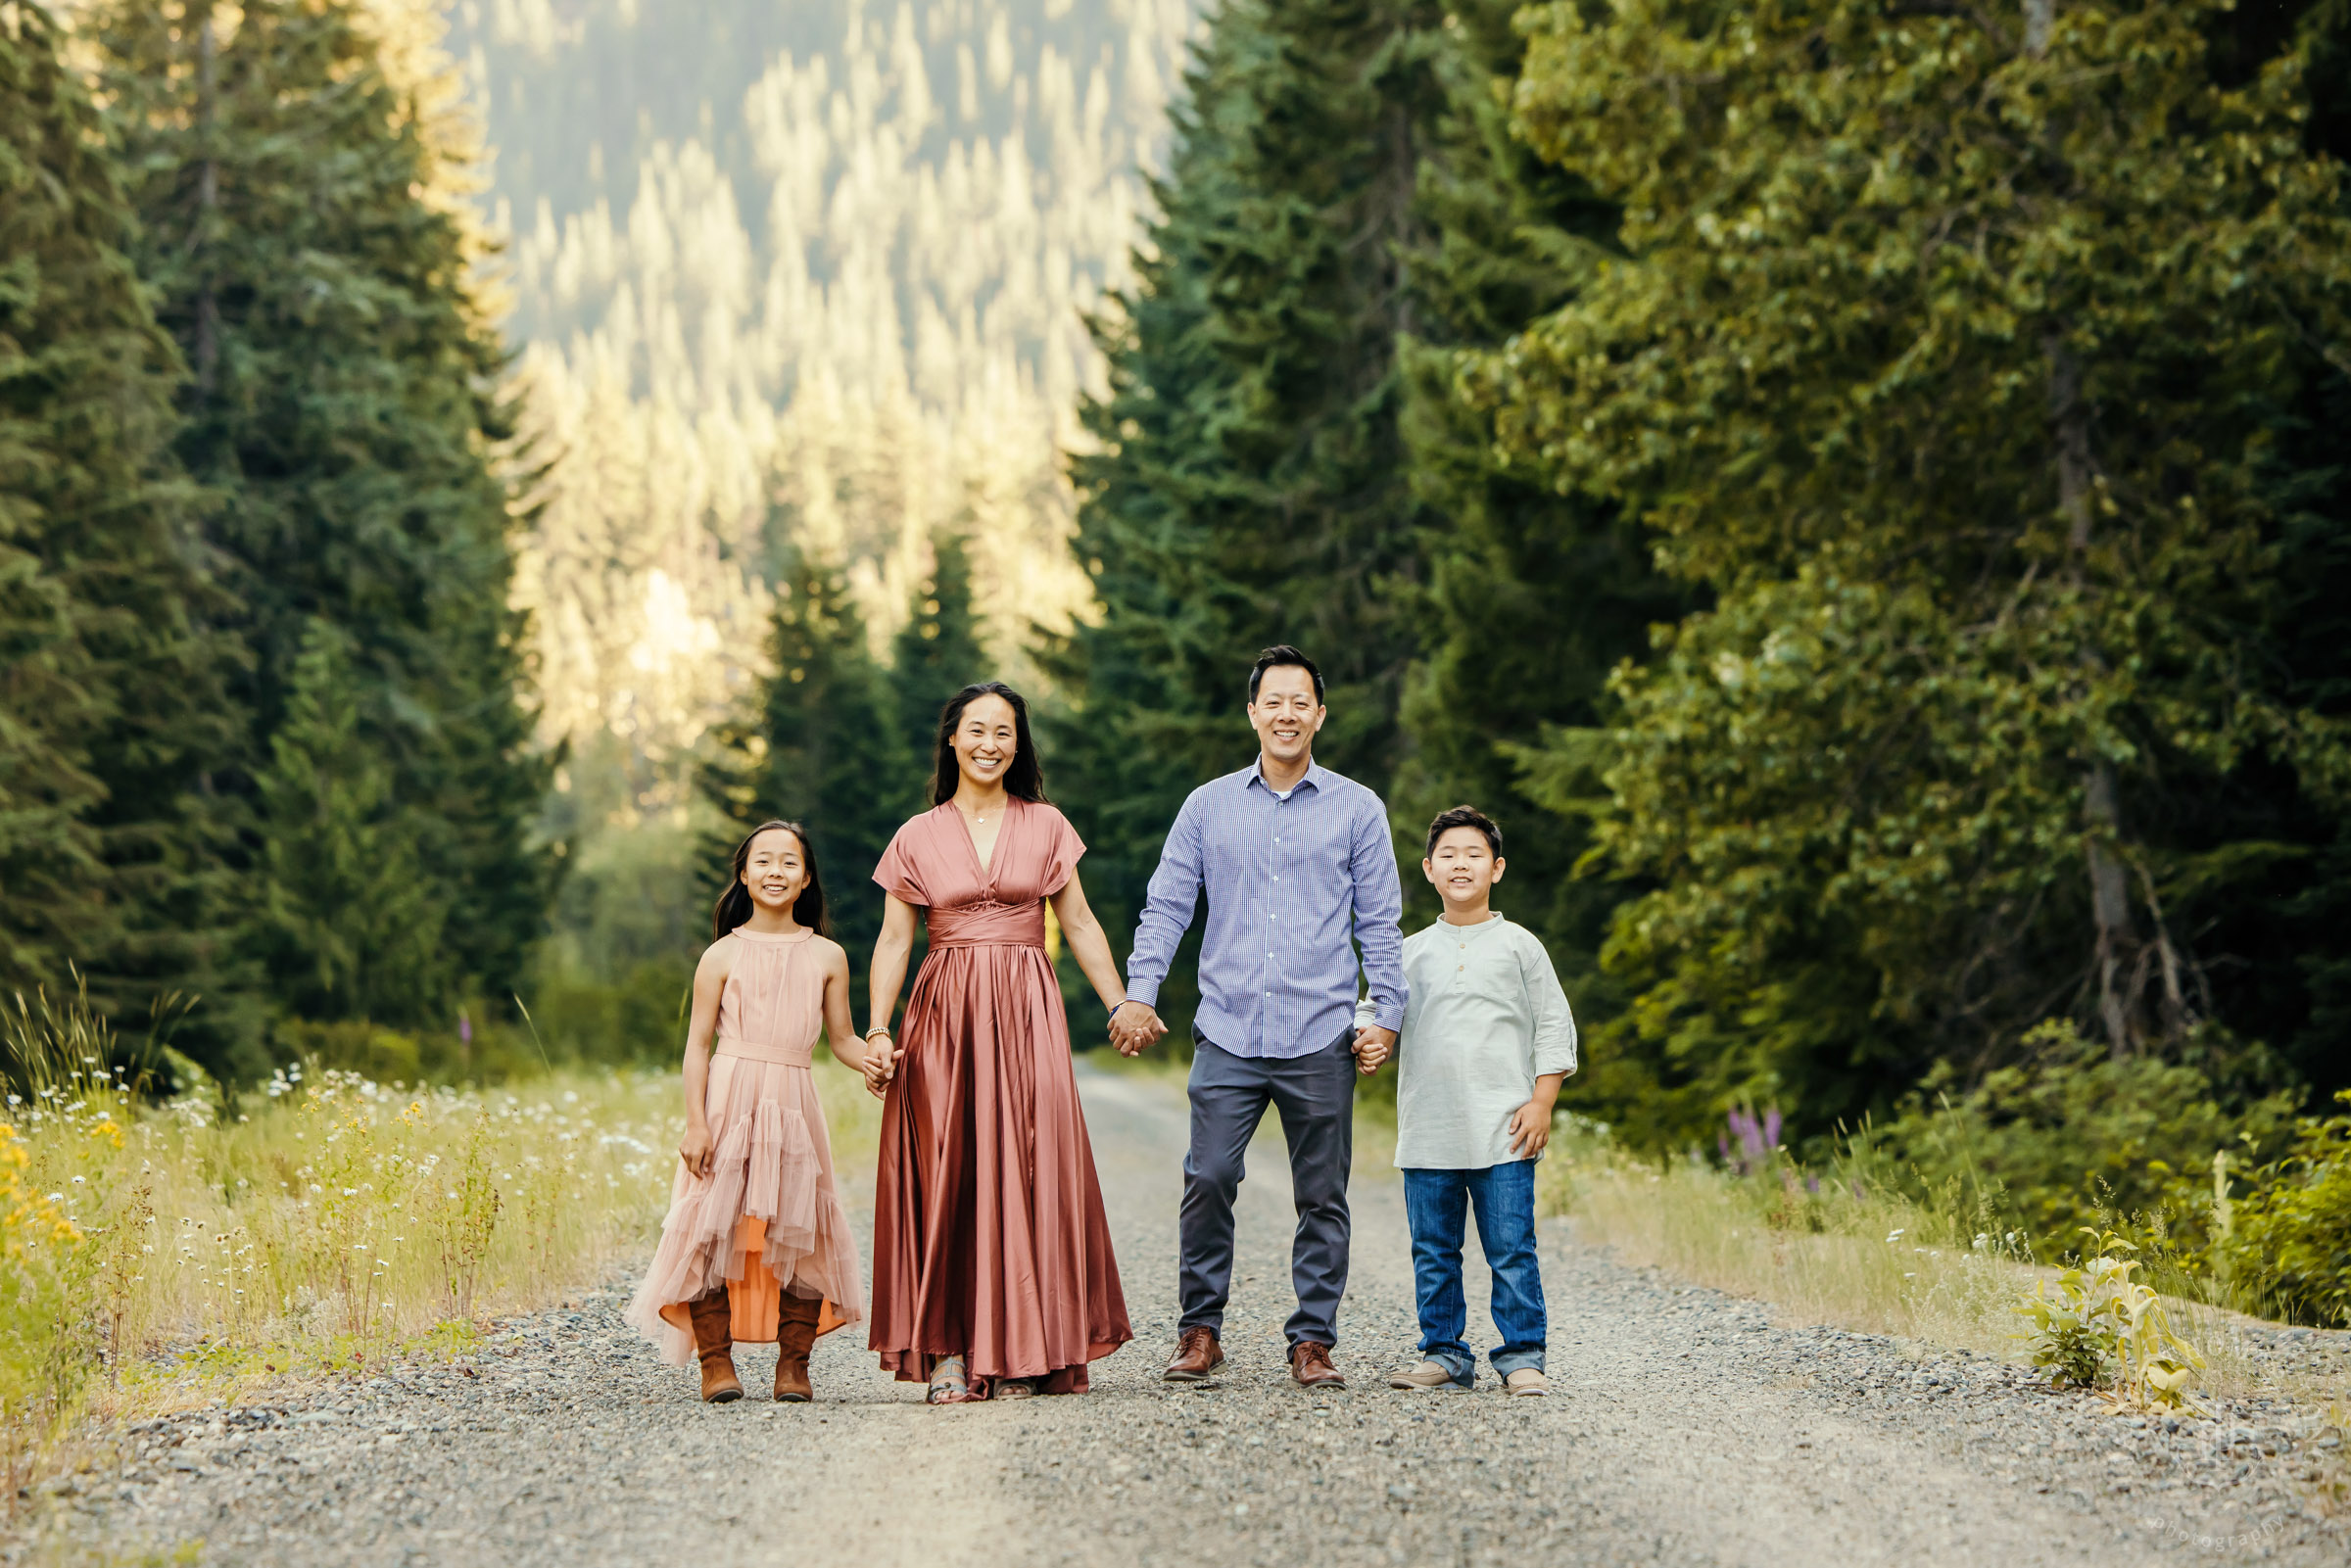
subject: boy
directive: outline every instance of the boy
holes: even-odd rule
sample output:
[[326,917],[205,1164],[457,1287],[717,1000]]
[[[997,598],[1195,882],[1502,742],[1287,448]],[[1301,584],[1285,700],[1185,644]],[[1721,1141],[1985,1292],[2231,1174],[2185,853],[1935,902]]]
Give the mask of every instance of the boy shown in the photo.
[[1442,813],[1429,826],[1422,871],[1444,900],[1441,920],[1403,943],[1410,999],[1400,1037],[1396,1164],[1403,1170],[1414,1254],[1422,1361],[1390,1379],[1395,1388],[1475,1387],[1475,1355],[1466,1345],[1462,1255],[1465,1205],[1474,1207],[1480,1243],[1493,1274],[1492,1317],[1505,1342],[1489,1356],[1509,1395],[1539,1396],[1549,1393],[1544,1369],[1547,1327],[1534,1226],[1534,1169],[1549,1141],[1553,1109],[1563,1079],[1576,1069],[1576,1028],[1560,983],[1541,940],[1491,909],[1491,891],[1505,874],[1502,830],[1484,814],[1464,804]]

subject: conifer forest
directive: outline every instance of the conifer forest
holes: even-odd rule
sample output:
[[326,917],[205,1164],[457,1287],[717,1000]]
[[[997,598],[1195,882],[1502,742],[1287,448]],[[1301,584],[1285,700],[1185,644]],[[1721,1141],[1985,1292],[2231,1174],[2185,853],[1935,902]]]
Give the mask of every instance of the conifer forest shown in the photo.
[[805,819],[858,979],[882,913],[870,867],[927,792],[938,704],[967,681],[1007,679],[1033,702],[1047,789],[1087,839],[1086,891],[1123,956],[1163,834],[1188,790],[1250,760],[1242,678],[1261,645],[1299,643],[1330,683],[1318,758],[1386,797],[1415,930],[1436,911],[1416,869],[1429,817],[1466,800],[1502,821],[1510,871],[1496,903],[1548,944],[1583,1028],[1585,1064],[1561,1102],[1643,1155],[1714,1160],[1725,1117],[1770,1114],[1799,1157],[1867,1143],[1927,1195],[1958,1184],[2062,1251],[2076,1222],[2210,1247],[2216,1151],[2274,1211],[2267,1307],[2351,1324],[2351,0],[0,0],[0,996],[19,1021],[82,996],[160,1095],[202,1079],[233,1096],[301,1061],[453,1083],[584,1063],[674,1062],[685,988],[734,839],[766,817]]

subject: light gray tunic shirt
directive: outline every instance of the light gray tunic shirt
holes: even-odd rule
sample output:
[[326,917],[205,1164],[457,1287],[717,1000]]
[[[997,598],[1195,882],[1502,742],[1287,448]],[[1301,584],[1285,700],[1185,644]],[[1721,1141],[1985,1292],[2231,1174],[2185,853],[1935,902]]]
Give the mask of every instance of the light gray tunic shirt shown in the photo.
[[1404,967],[1410,997],[1399,1041],[1398,1132],[1395,1165],[1408,1168],[1479,1169],[1514,1161],[1508,1129],[1513,1115],[1532,1097],[1536,1076],[1576,1070],[1577,1028],[1550,957],[1535,934],[1497,914],[1482,925],[1463,927],[1439,922],[1404,940]]

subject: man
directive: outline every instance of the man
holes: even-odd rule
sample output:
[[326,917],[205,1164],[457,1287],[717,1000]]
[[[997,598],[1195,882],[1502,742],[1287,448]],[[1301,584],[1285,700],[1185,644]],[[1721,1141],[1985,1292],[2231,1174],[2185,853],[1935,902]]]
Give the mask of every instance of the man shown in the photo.
[[[1111,1017],[1113,1044],[1131,1056],[1167,1032],[1154,1006],[1200,894],[1208,900],[1190,1082],[1191,1125],[1180,1217],[1180,1340],[1166,1380],[1200,1382],[1224,1362],[1220,1334],[1233,1261],[1233,1203],[1247,1147],[1270,1102],[1280,1111],[1298,1214],[1292,1273],[1299,1306],[1285,1327],[1292,1376],[1304,1387],[1343,1387],[1330,1355],[1347,1276],[1353,1091],[1356,1073],[1373,1071],[1392,1050],[1408,999],[1401,959],[1401,885],[1385,810],[1373,791],[1313,763],[1311,742],[1325,721],[1323,679],[1299,649],[1280,644],[1262,653],[1249,673],[1247,712],[1262,748],[1253,765],[1197,788],[1187,799],[1168,836],[1140,920],[1128,967],[1128,999]],[[1355,1027],[1359,944],[1373,1022]]]

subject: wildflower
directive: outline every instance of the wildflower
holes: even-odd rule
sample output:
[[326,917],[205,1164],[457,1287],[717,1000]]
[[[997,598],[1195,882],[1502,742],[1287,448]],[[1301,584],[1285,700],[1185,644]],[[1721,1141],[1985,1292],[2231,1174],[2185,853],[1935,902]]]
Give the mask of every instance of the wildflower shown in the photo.
[[1890,1245],[1897,1241],[1905,1234],[1905,1229],[1897,1227],[1890,1233],[1886,1240]]

